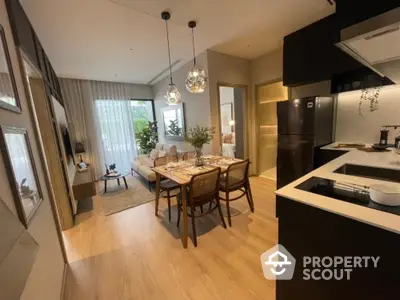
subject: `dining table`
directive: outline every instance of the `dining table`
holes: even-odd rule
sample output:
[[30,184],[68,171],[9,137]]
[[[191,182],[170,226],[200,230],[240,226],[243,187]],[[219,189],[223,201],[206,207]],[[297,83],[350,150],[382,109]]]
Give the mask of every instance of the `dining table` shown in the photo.
[[187,204],[187,193],[185,192],[187,187],[190,183],[193,176],[219,167],[221,170],[221,175],[227,172],[229,165],[243,161],[242,159],[213,155],[209,155],[203,157],[204,164],[201,166],[195,166],[195,159],[186,160],[177,162],[171,162],[165,165],[152,168],[156,175],[156,196],[155,215],[158,216],[158,209],[160,194],[160,183],[162,179],[168,179],[176,183],[180,186],[183,215],[183,230],[182,241],[184,249],[188,247],[188,227]]

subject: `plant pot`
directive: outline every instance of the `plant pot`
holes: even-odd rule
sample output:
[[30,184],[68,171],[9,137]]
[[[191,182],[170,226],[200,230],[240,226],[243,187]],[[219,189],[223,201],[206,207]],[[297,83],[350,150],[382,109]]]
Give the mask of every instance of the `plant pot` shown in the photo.
[[202,147],[200,148],[195,148],[195,166],[203,166],[204,164],[202,149]]

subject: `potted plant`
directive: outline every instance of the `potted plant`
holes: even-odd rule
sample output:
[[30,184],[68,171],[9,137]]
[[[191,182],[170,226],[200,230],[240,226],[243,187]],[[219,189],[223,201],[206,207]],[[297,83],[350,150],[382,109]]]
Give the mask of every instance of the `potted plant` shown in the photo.
[[158,141],[158,132],[157,123],[156,121],[154,122],[148,122],[148,126],[147,126],[143,128],[139,132],[135,133],[135,135],[137,139],[138,144],[142,154],[148,154],[152,151],[151,150],[155,148],[155,146]]
[[198,125],[194,126],[196,127],[190,127],[186,133],[185,136],[185,141],[189,142],[195,149],[196,154],[196,158],[195,165],[199,166],[203,165],[203,154],[202,152],[204,144],[209,144],[212,139],[215,132],[215,131],[214,127],[202,127]]

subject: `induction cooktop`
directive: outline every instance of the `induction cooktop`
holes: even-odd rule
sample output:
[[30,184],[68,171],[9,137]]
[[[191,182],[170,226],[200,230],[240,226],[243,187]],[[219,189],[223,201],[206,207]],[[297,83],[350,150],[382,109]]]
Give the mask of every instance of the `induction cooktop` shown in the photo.
[[324,178],[316,177],[311,177],[311,178],[296,186],[295,188],[301,190],[312,193],[332,198],[337,200],[351,203],[357,205],[389,213],[396,215],[400,215],[400,206],[395,207],[378,204],[372,201],[369,196],[369,192],[365,190],[360,188],[354,187],[350,184],[344,182],[332,180]]

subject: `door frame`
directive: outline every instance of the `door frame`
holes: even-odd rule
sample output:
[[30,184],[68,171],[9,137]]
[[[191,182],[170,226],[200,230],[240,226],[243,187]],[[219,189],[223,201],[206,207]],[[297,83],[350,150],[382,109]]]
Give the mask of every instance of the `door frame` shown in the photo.
[[[256,173],[258,177],[260,174],[260,166],[259,162],[260,154],[260,147],[259,142],[261,137],[260,128],[260,121],[259,123],[260,115],[259,117],[260,112],[260,108],[259,93],[258,88],[273,84],[280,82],[283,82],[283,77],[278,77],[278,78],[255,84],[255,89],[254,94],[255,92],[256,110],[256,126],[257,146],[257,156]],[[287,87],[288,91],[288,97],[289,95],[289,87]]]
[[242,88],[244,90],[243,105],[243,131],[244,135],[243,139],[244,147],[244,157],[245,159],[249,157],[248,132],[249,127],[247,115],[248,109],[249,94],[248,89],[249,91],[249,86],[245,84],[235,84],[218,81],[217,84],[217,102],[218,106],[217,110],[218,116],[218,123],[219,133],[217,138],[219,146],[222,150],[222,129],[220,103],[220,87]]
[[[33,70],[38,74],[42,81],[44,95],[48,96],[44,100],[48,102],[49,100],[48,89],[46,89],[45,82],[42,74],[37,68],[31,61],[28,55],[24,52],[22,48],[17,47],[17,57],[24,87],[24,91],[26,96],[30,112],[30,116],[34,125],[34,134],[37,141],[38,141],[39,151],[41,163],[44,167],[44,172],[46,184],[46,188],[48,191],[50,205],[52,213],[61,250],[64,263],[68,265],[68,260],[65,243],[63,237],[61,225],[58,212],[59,208],[57,206],[54,193],[51,184],[50,175],[47,164],[47,160],[45,154],[39,125],[37,121],[35,105],[30,90],[29,82],[25,76],[26,72],[25,73],[24,61],[26,61]],[[64,277],[65,275],[65,269],[64,271]]]

